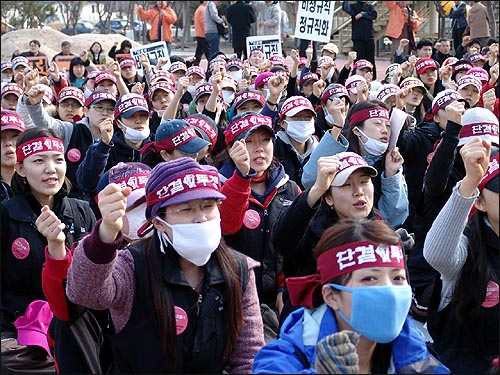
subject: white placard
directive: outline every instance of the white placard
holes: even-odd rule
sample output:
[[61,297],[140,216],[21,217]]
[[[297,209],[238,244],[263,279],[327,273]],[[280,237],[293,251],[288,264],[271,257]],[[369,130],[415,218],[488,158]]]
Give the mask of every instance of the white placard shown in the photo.
[[296,19],[295,32],[294,38],[326,43],[330,42],[333,23],[333,14],[335,1],[299,1]]
[[167,58],[168,62],[166,65],[167,70],[170,65],[170,59],[165,41],[160,41],[137,47],[131,48],[130,52],[132,56],[136,62],[137,68],[142,75],[143,73],[143,68],[140,62],[140,55],[144,52],[148,57],[152,68],[158,63],[159,58]]
[[259,49],[263,51],[266,59],[273,55],[278,55],[282,56],[282,52],[281,39],[279,35],[267,35],[265,36],[257,36],[247,37],[246,40],[247,56],[250,56],[250,52],[255,49]]
[[390,119],[391,127],[391,134],[388,148],[390,149],[396,146],[397,141],[399,137],[400,132],[408,116],[408,114],[401,110],[397,108],[393,108]]

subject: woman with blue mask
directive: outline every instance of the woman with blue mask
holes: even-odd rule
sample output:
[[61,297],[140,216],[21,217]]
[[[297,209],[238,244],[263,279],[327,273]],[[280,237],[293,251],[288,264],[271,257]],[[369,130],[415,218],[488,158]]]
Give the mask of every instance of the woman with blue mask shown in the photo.
[[408,315],[412,295],[405,269],[404,255],[399,236],[382,221],[345,219],[325,231],[313,252],[317,262],[317,273],[309,276],[290,278],[286,280],[293,303],[302,306],[286,319],[280,331],[280,338],[264,346],[256,355],[252,373],[301,373],[312,372],[333,374],[338,373],[449,373],[448,369],[432,356],[427,349],[425,339]]
[[[332,106],[333,117],[336,126],[324,134],[305,166],[302,178],[302,182],[305,188],[311,187],[316,179],[317,167],[317,162],[320,157],[325,156],[335,155],[341,152],[351,151],[362,156],[369,164],[377,169],[379,175],[374,179],[375,193],[375,205],[386,222],[393,227],[397,227],[403,224],[408,215],[409,207],[406,184],[402,169],[403,159],[397,147],[388,149],[391,132],[390,119],[386,104],[376,100],[369,100],[357,103],[350,108],[349,112],[345,116],[345,107],[341,105]],[[347,119],[348,127],[344,130],[342,129]]]

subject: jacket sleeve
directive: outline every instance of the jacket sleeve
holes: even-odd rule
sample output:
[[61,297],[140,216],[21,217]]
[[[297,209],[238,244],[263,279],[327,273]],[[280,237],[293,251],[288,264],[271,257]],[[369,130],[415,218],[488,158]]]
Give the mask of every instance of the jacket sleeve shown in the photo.
[[466,14],[466,6],[465,2],[461,2],[458,7],[455,5],[451,7],[450,11],[448,16],[451,18],[458,18]]
[[66,149],[68,147],[73,131],[74,124],[69,122],[56,119],[49,115],[41,103],[34,105],[30,104],[28,99],[25,103],[29,114],[34,124],[38,127],[43,128],[47,128],[52,129],[58,132],[62,140]]
[[323,136],[317,146],[313,151],[308,161],[304,166],[301,180],[305,190],[313,186],[317,176],[317,164],[320,157],[335,155],[341,152],[345,152],[348,147],[348,141],[341,135],[339,135],[339,141],[334,139],[328,130]]
[[243,374],[251,374],[253,361],[256,354],[265,344],[263,332],[264,332],[262,317],[260,311],[260,306],[256,288],[254,268],[260,264],[247,256],[248,269],[249,275],[248,282],[242,297],[243,324],[240,330],[239,335],[230,359],[230,373]]
[[169,7],[168,7],[165,9],[166,15],[162,16],[163,25],[167,25],[168,24],[172,25],[172,24],[176,23],[177,20],[177,16],[173,9]]
[[57,259],[50,257],[47,246],[45,249],[45,262],[42,269],[42,285],[43,291],[52,311],[57,318],[63,321],[69,321],[69,316],[68,301],[66,297],[64,281],[66,280],[69,267],[72,261],[72,256],[70,251],[67,247],[67,256],[63,259]]
[[267,27],[276,26],[280,24],[280,9],[276,6],[274,6],[272,12],[272,18],[264,21],[264,25]]
[[99,142],[90,146],[87,151],[85,157],[78,167],[76,177],[78,186],[83,190],[87,192],[93,192],[96,188],[100,178],[104,174],[111,149],[114,145],[112,141],[108,146],[101,139]]
[[451,121],[448,121],[442,136],[442,141],[435,151],[424,178],[424,192],[430,196],[440,196],[446,189],[447,183],[452,171],[457,150],[461,126]]
[[419,142],[420,138],[420,134],[414,131],[407,129],[403,128],[399,135],[397,142],[397,146],[400,152],[404,159],[407,163],[414,160],[417,155],[421,149],[419,146],[422,144]]
[[311,367],[305,367],[301,360],[297,355],[295,351],[296,345],[283,337],[268,343],[255,356],[252,373],[257,374],[287,374],[310,373],[316,373],[315,369]]
[[220,206],[221,226],[223,235],[230,235],[239,231],[243,224],[244,215],[249,205],[249,198],[251,193],[250,180],[240,176],[236,169],[232,176],[222,186],[221,191],[226,197]]
[[143,20],[148,21],[152,18],[154,13],[152,12],[153,8],[152,8],[148,10],[147,11],[141,8],[139,8],[137,12],[138,16]]
[[382,173],[381,178],[381,189],[382,193],[378,203],[378,209],[388,224],[395,228],[402,225],[408,216],[409,214],[409,206],[407,184],[402,172],[402,167],[394,176],[389,177],[385,177],[385,172]]

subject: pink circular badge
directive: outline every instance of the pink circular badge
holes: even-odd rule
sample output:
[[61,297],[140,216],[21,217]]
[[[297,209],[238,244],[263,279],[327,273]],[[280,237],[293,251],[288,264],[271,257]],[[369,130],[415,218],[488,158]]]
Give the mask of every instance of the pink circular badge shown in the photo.
[[481,305],[482,307],[489,308],[496,306],[499,302],[499,289],[500,291],[499,285],[495,282],[490,280],[487,285],[486,297]]
[[181,307],[175,306],[174,307],[175,316],[176,322],[176,334],[179,335],[185,331],[187,327],[188,323],[188,317],[185,311]]
[[257,211],[250,209],[246,211],[243,219],[243,223],[247,228],[252,229],[256,229],[259,225],[261,221],[261,219]]
[[18,259],[24,259],[29,255],[30,251],[30,246],[27,240],[23,238],[18,238],[13,241],[11,249],[12,249],[12,254]]
[[73,149],[68,150],[67,155],[68,160],[69,160],[72,162],[76,162],[80,160],[81,158],[81,151],[75,148],[71,148]]

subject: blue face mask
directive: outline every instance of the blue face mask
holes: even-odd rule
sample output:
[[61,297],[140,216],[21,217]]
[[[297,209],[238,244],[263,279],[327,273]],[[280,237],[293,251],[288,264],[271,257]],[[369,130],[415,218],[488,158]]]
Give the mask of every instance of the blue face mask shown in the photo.
[[410,309],[412,297],[411,287],[409,285],[403,286],[375,286],[351,288],[335,284],[328,284],[332,288],[351,293],[352,295],[351,320],[347,319],[341,310],[337,310],[340,317],[356,331],[365,337],[375,342],[382,343],[388,343],[394,340],[399,334],[403,326]]

